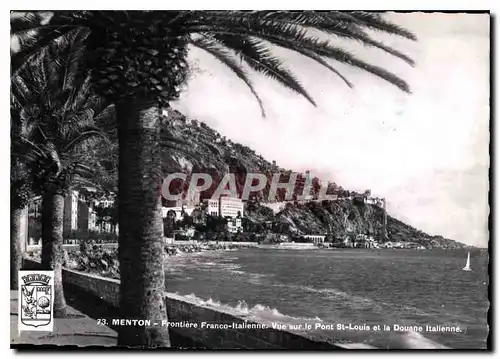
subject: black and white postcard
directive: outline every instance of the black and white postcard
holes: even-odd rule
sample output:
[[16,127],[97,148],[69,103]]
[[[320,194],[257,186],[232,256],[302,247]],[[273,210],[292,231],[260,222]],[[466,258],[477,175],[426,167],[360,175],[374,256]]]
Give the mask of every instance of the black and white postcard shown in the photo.
[[127,10],[34,11],[16,10],[10,12],[10,259],[11,347],[19,349],[36,346],[162,349],[322,350],[355,349],[488,349],[490,332],[489,174],[490,168],[490,12],[442,12],[237,10]]

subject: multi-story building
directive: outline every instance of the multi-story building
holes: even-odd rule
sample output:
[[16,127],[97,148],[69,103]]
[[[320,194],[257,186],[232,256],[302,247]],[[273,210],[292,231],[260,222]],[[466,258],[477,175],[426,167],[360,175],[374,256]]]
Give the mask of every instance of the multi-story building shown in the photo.
[[242,232],[243,230],[242,223],[242,219],[240,218],[231,218],[227,223],[227,228],[230,233],[235,233]]
[[227,217],[234,218],[243,216],[244,204],[242,200],[238,198],[232,197],[222,197],[222,196],[218,199],[204,199],[206,213],[213,216]]
[[89,212],[88,225],[89,230],[95,230],[97,226],[96,223],[97,219],[96,212],[91,208],[89,208]]
[[309,240],[315,244],[324,243],[325,237],[325,235],[304,235],[303,237],[308,240]]
[[244,205],[242,200],[238,198],[230,197],[219,197],[219,215],[222,217],[227,217],[234,218],[243,216]]
[[63,229],[63,237],[68,237],[72,230],[78,229],[78,213],[79,195],[78,191],[72,191],[64,198],[64,206]]
[[111,217],[104,217],[98,226],[97,221],[97,214],[96,207],[109,208],[113,206],[115,201],[114,197],[103,197],[93,201],[89,207],[81,206],[84,208],[85,214],[81,214],[89,221],[89,229],[96,230],[100,232],[113,233],[118,234],[118,225],[113,225],[110,221]]
[[[63,237],[67,238],[73,230],[77,230],[90,231],[99,229],[96,224],[97,218],[94,208],[95,205],[102,205],[108,207],[113,205],[113,199],[104,199],[90,203],[80,198],[78,191],[72,191],[64,197],[63,228]],[[27,215],[28,215],[27,228],[27,245],[40,244],[41,228],[42,198],[39,196],[29,200]],[[103,226],[103,231],[112,232],[111,224]]]
[[207,214],[208,214],[212,216],[219,216],[220,211],[219,208],[219,200],[215,199],[208,199],[204,200],[204,202],[206,205],[206,209],[205,207]]
[[242,231],[242,222],[241,218],[243,217],[244,209],[244,204],[242,200],[238,198],[232,197],[219,197],[219,199],[205,199],[204,202],[205,206],[205,210],[208,215],[215,216],[219,216],[225,218],[229,218],[227,223],[227,227],[229,232],[234,233]]
[[115,200],[106,198],[101,200],[97,200],[94,202],[98,205],[102,206],[103,208],[107,208],[112,206]]
[[78,221],[78,229],[91,231],[97,230],[96,221],[97,218],[95,210],[92,207],[92,205],[85,201],[79,200],[78,203],[77,215]]

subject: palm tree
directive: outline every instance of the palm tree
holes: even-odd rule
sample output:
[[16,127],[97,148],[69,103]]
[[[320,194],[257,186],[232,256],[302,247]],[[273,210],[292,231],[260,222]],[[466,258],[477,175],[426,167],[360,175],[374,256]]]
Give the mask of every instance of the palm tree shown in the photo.
[[[413,65],[409,57],[369,36],[366,30],[375,30],[415,40],[415,36],[408,31],[383,19],[382,14],[361,12],[227,11],[86,11],[76,12],[62,11],[49,14],[17,14],[11,21],[12,33],[16,35],[18,49],[12,56],[12,71],[16,70],[28,62],[34,54],[55,40],[82,28],[91,33],[86,40],[88,65],[92,72],[93,80],[102,94],[116,105],[119,141],[119,203],[121,298],[122,316],[132,318],[146,318],[156,321],[168,319],[163,297],[165,289],[163,266],[162,222],[160,205],[161,167],[159,148],[161,108],[179,96],[181,86],[186,81],[188,45],[196,46],[211,54],[235,73],[248,87],[262,108],[262,103],[247,73],[246,67],[266,75],[315,104],[313,99],[295,76],[273,52],[276,47],[292,50],[322,65],[336,74],[351,88],[351,83],[334,67],[330,60],[356,67],[389,82],[404,91],[409,92],[407,83],[383,68],[367,63],[334,44],[335,39],[353,40],[382,50]],[[119,344],[131,346],[169,346],[167,328],[154,327],[137,327],[119,333]],[[323,41],[313,33],[320,32],[331,37],[333,41]]]
[[[11,141],[11,173],[10,171],[11,184],[10,198],[11,204],[11,226],[10,247],[11,259],[10,290],[18,290],[18,272],[22,266],[22,243],[23,239],[22,221],[29,198],[33,196],[32,187],[27,174],[27,170],[25,164],[22,160],[22,156],[24,153],[24,148],[20,145],[18,141]],[[17,105],[15,97],[11,97],[11,138],[15,139],[25,135],[26,130],[22,125],[20,118],[20,110]]]
[[22,191],[17,190],[16,180],[14,179],[17,173],[23,173],[14,167],[11,172],[11,218],[10,216],[11,224],[10,249],[11,262],[10,273],[10,290],[18,290],[18,272],[22,267],[22,251],[21,244],[23,239],[22,220],[26,205],[20,201]]
[[12,97],[20,116],[12,117],[24,131],[18,133],[12,140],[23,152],[18,154],[26,167],[26,173],[33,190],[42,194],[42,267],[54,270],[54,316],[59,317],[66,315],[66,306],[62,284],[64,196],[73,186],[80,185],[96,184],[89,179],[101,178],[95,172],[101,157],[89,156],[93,147],[105,138],[105,133],[95,124],[113,114],[113,109],[90,92],[90,78],[80,71],[82,47],[78,45],[78,35],[74,34],[57,43],[52,44],[42,55],[37,58],[32,66],[24,68],[12,77]]
[[[18,272],[22,266],[22,243],[25,233],[22,228],[23,224],[22,219],[26,214],[26,208],[29,198],[32,194],[31,187],[24,164],[15,154],[20,152],[14,144],[11,153],[11,228],[10,245],[11,261],[10,284],[10,290],[18,290]],[[18,132],[13,120],[11,123],[11,136],[14,137]],[[11,116],[15,116],[13,113]]]

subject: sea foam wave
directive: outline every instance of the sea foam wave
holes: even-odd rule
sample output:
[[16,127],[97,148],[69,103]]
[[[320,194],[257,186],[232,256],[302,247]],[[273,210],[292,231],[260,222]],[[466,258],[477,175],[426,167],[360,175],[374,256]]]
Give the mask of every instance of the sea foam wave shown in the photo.
[[[389,332],[385,333],[381,332],[377,334],[373,332],[367,335],[362,333],[338,333],[340,338],[345,336],[349,340],[342,345],[346,348],[357,349],[367,348],[380,349],[384,348],[389,349],[449,349],[449,348],[417,332],[410,331],[403,333]],[[283,324],[312,323],[324,322],[324,320],[318,317],[297,317],[281,313],[278,309],[261,304],[257,304],[251,307],[244,301],[239,301],[237,305],[232,305],[215,300],[211,298],[206,300],[199,297],[194,294],[184,295],[177,293],[166,293],[170,295],[183,298],[198,305],[224,311],[237,316],[245,316],[256,321],[262,320],[283,323]]]
[[392,340],[394,341],[390,344],[392,348],[397,349],[450,349],[450,348],[439,343],[426,337],[420,333],[409,331]]
[[323,322],[322,318],[316,317],[312,318],[308,317],[296,317],[284,314],[277,309],[261,304],[257,304],[251,307],[244,301],[238,301],[238,304],[234,305],[220,302],[211,298],[205,300],[193,294],[185,295],[181,295],[177,293],[167,293],[179,296],[194,302],[195,304],[225,311],[235,315],[244,315],[256,320],[260,319],[271,320],[277,322],[287,323],[287,324],[299,321],[302,322]]

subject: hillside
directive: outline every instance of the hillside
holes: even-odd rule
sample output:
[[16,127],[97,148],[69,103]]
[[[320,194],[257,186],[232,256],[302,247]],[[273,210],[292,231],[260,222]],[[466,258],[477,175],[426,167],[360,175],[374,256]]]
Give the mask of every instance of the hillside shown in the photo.
[[[189,119],[178,111],[171,109],[167,109],[167,115],[165,123],[164,136],[175,138],[175,145],[179,150],[173,151],[170,146],[166,147],[163,156],[163,170],[164,174],[180,171],[185,173],[200,172],[209,173],[216,182],[214,186],[202,194],[202,198],[210,198],[223,174],[229,172],[235,174],[238,193],[241,192],[247,173],[264,173],[270,178],[276,171],[281,173],[280,181],[285,182],[293,172],[289,169],[285,169],[267,160],[247,146],[232,141],[202,122]],[[333,190],[340,195],[347,196],[357,194],[353,191],[347,191],[335,183],[327,183],[331,194]],[[307,174],[299,173],[297,179],[293,198],[301,194]],[[312,193],[317,196],[320,179],[312,176]],[[257,193],[250,194],[259,199],[267,198],[269,184],[265,189]],[[280,188],[275,199],[280,201],[284,199],[285,192]]]
[[[177,146],[182,151],[173,151],[168,147],[164,154],[164,173],[180,171],[187,173],[202,171],[211,173],[214,178],[222,173],[229,172],[236,174],[238,192],[241,193],[241,188],[244,182],[246,173],[255,172],[270,174],[274,172],[283,172],[285,179],[292,171],[281,168],[265,159],[249,147],[233,142],[202,122],[191,120],[176,110],[168,109],[167,122],[167,133],[182,143]],[[334,183],[328,183],[329,193],[337,193],[341,199],[334,201],[312,202],[302,204],[291,202],[286,205],[283,210],[275,214],[268,208],[258,204],[267,197],[267,188],[253,196],[254,200],[247,203],[244,215],[254,223],[275,222],[284,232],[296,230],[300,234],[315,233],[327,233],[333,236],[341,237],[349,231],[357,233],[370,233],[380,238],[383,230],[383,210],[375,205],[358,203],[342,198],[355,195],[354,191],[349,191]],[[390,241],[415,241],[432,248],[461,248],[467,246],[452,240],[427,234],[388,215],[387,220],[387,230]],[[301,174],[295,189],[296,195],[302,192],[302,183],[305,176]],[[202,198],[210,197],[218,183],[202,194]],[[313,194],[317,195],[317,184],[319,179],[313,178]],[[276,201],[283,200],[284,192],[278,192]]]
[[[383,209],[371,204],[358,203],[346,200],[314,202],[303,204],[288,203],[284,209],[276,214],[270,209],[255,203],[249,203],[246,207],[246,215],[255,222],[270,222],[279,223],[280,231],[287,234],[297,233],[302,234],[326,234],[332,238],[344,238],[347,233],[369,233],[379,240],[383,240]],[[415,242],[431,248],[447,248],[452,249],[468,247],[464,244],[438,236],[432,236],[388,215],[387,224],[388,240],[396,242]]]
[[204,123],[196,120],[192,120],[175,110],[167,109],[167,120],[166,122],[168,134],[177,139],[186,142],[178,146],[187,153],[178,152],[173,154],[168,148],[164,156],[164,166],[166,171],[181,170],[194,171],[204,169],[214,169],[235,172],[239,171],[244,172],[261,172],[275,168],[272,163],[268,161],[248,147],[232,141],[219,133]]

